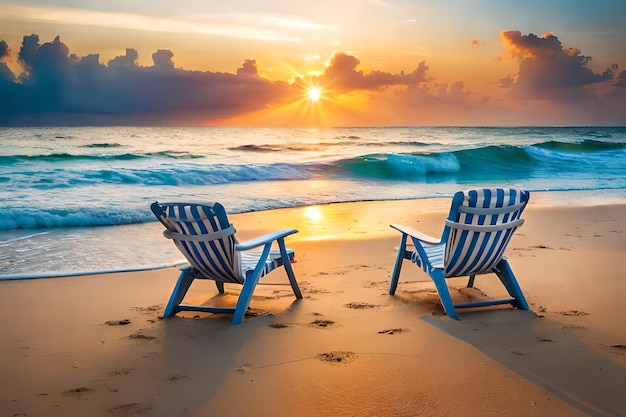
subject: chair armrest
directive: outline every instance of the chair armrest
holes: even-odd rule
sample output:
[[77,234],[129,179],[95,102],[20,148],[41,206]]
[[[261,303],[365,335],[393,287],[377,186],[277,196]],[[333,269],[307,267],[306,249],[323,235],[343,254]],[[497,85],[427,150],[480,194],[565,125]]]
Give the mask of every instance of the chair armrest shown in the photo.
[[397,230],[402,233],[410,236],[428,244],[437,244],[441,243],[441,239],[432,237],[416,230],[410,227],[401,225],[391,224],[390,227]]
[[298,232],[298,229],[287,229],[271,233],[249,240],[245,242],[238,243],[236,246],[236,250],[241,251],[249,250],[257,247],[262,246],[287,236]]

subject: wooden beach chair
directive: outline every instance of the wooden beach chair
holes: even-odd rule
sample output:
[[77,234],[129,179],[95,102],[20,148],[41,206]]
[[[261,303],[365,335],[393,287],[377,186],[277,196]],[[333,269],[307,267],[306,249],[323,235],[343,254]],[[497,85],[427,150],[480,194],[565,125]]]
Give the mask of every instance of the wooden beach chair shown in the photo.
[[[278,267],[284,266],[296,299],[303,298],[290,263],[294,260],[294,251],[285,247],[284,237],[299,232],[295,229],[289,229],[265,235],[246,242],[239,243],[235,236],[236,230],[229,221],[224,207],[220,204],[167,203],[163,204],[156,202],[150,206],[157,219],[165,226],[164,236],[172,241],[185,257],[190,265],[182,269],[178,280],[164,312],[164,317],[170,317],[181,311],[192,311],[233,314],[232,325],[241,323],[259,279]],[[215,281],[219,293],[225,293],[224,283],[235,283],[243,286],[234,308],[186,305],[181,303],[194,279],[209,279]],[[279,250],[271,250],[275,241]],[[261,247],[262,251],[249,251]]]
[[[456,308],[478,307],[505,304],[510,304],[520,309],[529,310],[528,305],[508,261],[503,255],[508,244],[515,231],[523,222],[521,215],[529,199],[529,192],[518,189],[491,188],[456,192],[452,200],[451,207],[440,238],[434,238],[419,232],[409,227],[391,224],[391,226],[402,234],[388,294],[395,295],[403,261],[408,259],[429,275],[434,282],[445,311],[449,317],[460,320]],[[462,277],[469,276],[467,287],[473,287],[476,275],[495,273],[509,293],[510,298],[500,299],[489,299],[459,304],[453,304],[446,282],[447,278]],[[407,248],[407,237],[411,237],[414,248]]]

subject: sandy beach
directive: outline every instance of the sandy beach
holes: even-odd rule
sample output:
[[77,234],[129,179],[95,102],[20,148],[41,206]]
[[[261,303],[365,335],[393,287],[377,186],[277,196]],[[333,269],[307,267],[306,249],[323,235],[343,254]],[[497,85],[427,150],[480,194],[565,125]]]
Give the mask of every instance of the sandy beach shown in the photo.
[[[451,200],[443,199],[335,204],[232,215],[240,240],[292,226],[301,231],[286,241],[297,252],[294,267],[304,298],[296,301],[282,269],[261,280],[251,303],[251,309],[241,325],[231,326],[229,316],[185,313],[163,320],[162,312],[178,276],[178,269],[0,282],[0,304],[4,312],[0,325],[0,416],[320,416],[626,416],[626,281],[626,203],[568,206],[553,202],[548,195],[532,194],[523,226],[513,239],[506,254],[531,307],[531,312],[496,306],[478,311],[460,310],[461,322],[445,317],[432,281],[416,267],[405,263],[396,296],[387,293],[399,238],[389,223],[405,224],[437,237]],[[186,300],[201,303],[217,298],[225,304],[234,303],[239,286],[227,286],[227,295],[218,296],[212,281],[194,283]],[[495,277],[477,277],[476,288],[495,298],[503,292]],[[449,280],[453,299],[467,297],[463,280]]]

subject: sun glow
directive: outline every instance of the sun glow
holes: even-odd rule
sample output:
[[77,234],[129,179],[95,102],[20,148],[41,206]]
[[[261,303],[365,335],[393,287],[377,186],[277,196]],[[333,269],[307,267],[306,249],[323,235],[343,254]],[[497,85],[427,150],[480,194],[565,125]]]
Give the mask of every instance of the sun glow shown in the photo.
[[[277,102],[264,108],[242,114],[224,118],[219,122],[221,126],[231,125],[242,126],[255,126],[260,124],[270,126],[309,127],[323,127],[345,125],[353,125],[352,121],[344,122],[343,118],[347,111],[349,117],[354,109],[360,107],[351,101],[352,94],[347,104],[345,95],[339,94],[327,85],[322,85],[317,78],[299,75],[295,70],[287,67],[287,71],[293,76],[293,80],[289,83],[291,87],[290,94],[284,96],[285,100]],[[211,124],[216,125],[215,120]]]
[[305,207],[303,212],[303,216],[312,222],[319,224],[324,218],[324,216],[320,207],[321,206],[307,206],[309,207]]
[[317,87],[312,87],[307,90],[307,96],[309,100],[313,102],[317,102],[321,97],[321,89]]

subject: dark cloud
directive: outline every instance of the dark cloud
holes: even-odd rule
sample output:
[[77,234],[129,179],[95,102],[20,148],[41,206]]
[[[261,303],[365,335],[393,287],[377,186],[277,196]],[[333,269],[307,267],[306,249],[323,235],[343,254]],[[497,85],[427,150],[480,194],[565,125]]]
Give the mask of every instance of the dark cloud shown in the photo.
[[[0,77],[8,82],[0,85],[0,94],[6,98],[0,105],[0,124],[17,124],[66,123],[68,119],[74,124],[110,123],[114,118],[124,123],[142,123],[146,122],[175,123],[180,116],[192,122],[230,116],[296,100],[305,81],[319,84],[329,91],[339,93],[357,90],[378,91],[388,87],[416,85],[428,80],[426,62],[421,62],[413,72],[395,74],[375,70],[367,74],[358,69],[360,62],[357,57],[343,52],[335,52],[323,74],[308,80],[301,79],[292,84],[259,78],[256,60],[247,59],[235,74],[191,71],[175,67],[172,51],[159,49],[152,56],[154,66],[144,67],[137,65],[139,56],[136,50],[128,48],[125,53],[101,64],[99,54],[90,54],[82,58],[70,53],[69,48],[57,37],[51,42],[41,44],[38,34],[24,36],[18,59],[24,70],[17,81],[6,66],[0,68]],[[460,96],[453,85],[450,91],[442,89],[439,94],[451,97]]]
[[18,61],[24,66],[26,70],[29,70],[40,47],[39,42],[39,36],[36,34],[31,34],[33,35],[24,36],[22,45],[20,51],[18,55]]
[[237,70],[237,75],[240,76],[257,76],[258,72],[256,61],[254,60],[246,59],[242,67]]
[[626,99],[626,71],[621,71],[617,77],[614,85],[614,89],[606,94],[604,97],[612,101],[619,100],[620,102],[615,104],[621,108],[623,113],[626,113],[622,110],[626,107],[626,104],[622,101]]
[[109,61],[108,64],[109,67],[122,66],[135,66],[137,60],[139,56],[136,50],[127,47],[126,51],[126,55],[118,56]]
[[2,40],[0,43],[0,83],[5,82],[13,82],[15,77],[14,75],[5,62],[3,62],[4,59],[10,57],[11,50],[6,42]]
[[5,83],[7,83],[7,87],[10,87],[9,86],[8,82],[12,84],[15,80],[15,76],[6,63],[2,62],[0,62],[0,84]]
[[558,38],[552,34],[546,34],[541,37],[532,34],[522,35],[520,31],[502,31],[501,36],[509,55],[520,59],[519,73],[517,79],[512,86],[506,78],[503,87],[512,87],[512,93],[518,97],[529,98],[579,98],[588,96],[587,92],[582,88],[588,85],[613,79],[613,71],[608,68],[601,74],[596,74],[587,66],[592,58],[583,56],[577,48],[564,49]]
[[152,55],[154,66],[156,68],[164,70],[174,70],[174,63],[172,59],[174,55],[171,51],[167,50],[159,50]]
[[1,41],[0,42],[0,61],[4,59],[5,57],[9,57],[10,55],[10,49],[7,43],[3,40]]
[[12,81],[0,84],[0,124],[31,124],[68,123],[77,124],[108,123],[114,119],[126,123],[176,123],[176,117],[207,119],[266,107],[268,102],[292,93],[295,89],[286,83],[272,82],[257,76],[256,62],[248,59],[236,74],[191,71],[175,68],[172,51],[160,49],[152,55],[154,65],[150,67],[137,66],[138,55],[135,49],[127,49],[125,54],[111,59],[106,66],[100,63],[98,54],[93,54],[80,58],[69,53],[69,49],[57,36],[52,42],[40,44],[38,35],[25,36],[18,58],[24,71],[16,81],[6,66],[0,66],[0,79]]
[[412,73],[408,74],[403,73],[395,74],[375,70],[368,74],[356,69],[360,63],[358,57],[341,52],[336,52],[332,57],[326,69],[323,74],[313,79],[315,84],[321,85],[326,89],[332,90],[338,92],[343,92],[353,90],[379,90],[390,86],[399,85],[407,85],[419,83],[427,80],[426,75],[428,68],[423,60]]

